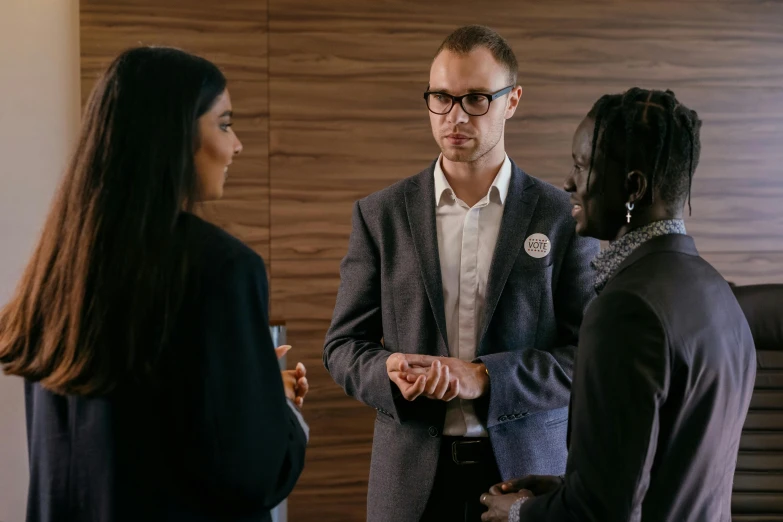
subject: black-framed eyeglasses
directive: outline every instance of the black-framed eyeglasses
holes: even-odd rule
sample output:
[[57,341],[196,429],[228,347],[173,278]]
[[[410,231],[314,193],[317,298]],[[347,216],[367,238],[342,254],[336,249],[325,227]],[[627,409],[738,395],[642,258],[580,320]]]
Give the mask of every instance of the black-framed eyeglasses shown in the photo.
[[513,84],[493,93],[470,93],[460,96],[454,96],[447,93],[436,91],[428,91],[423,94],[429,111],[435,114],[442,115],[448,114],[456,103],[460,104],[464,112],[472,116],[482,116],[488,112],[492,101],[510,92],[514,88]]

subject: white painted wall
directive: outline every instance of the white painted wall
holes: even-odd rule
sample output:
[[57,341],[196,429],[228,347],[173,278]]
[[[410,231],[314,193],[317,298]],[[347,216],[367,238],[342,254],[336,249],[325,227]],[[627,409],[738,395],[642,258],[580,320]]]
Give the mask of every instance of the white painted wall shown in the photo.
[[[36,241],[47,210],[77,134],[80,108],[78,0],[1,0],[0,5],[0,306],[9,299]],[[24,522],[28,476],[22,385],[20,378],[3,376],[0,372],[0,522]]]

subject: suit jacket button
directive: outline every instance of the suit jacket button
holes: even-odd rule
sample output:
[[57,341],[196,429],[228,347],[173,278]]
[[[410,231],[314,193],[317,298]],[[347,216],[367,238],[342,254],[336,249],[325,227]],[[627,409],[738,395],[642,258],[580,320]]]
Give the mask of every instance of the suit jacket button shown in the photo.
[[498,418],[500,419],[497,419],[501,422],[506,422],[504,421],[508,420],[507,416],[504,415]]
[[437,437],[439,433],[438,429],[436,427],[432,426],[430,426],[428,430],[429,435],[432,437]]

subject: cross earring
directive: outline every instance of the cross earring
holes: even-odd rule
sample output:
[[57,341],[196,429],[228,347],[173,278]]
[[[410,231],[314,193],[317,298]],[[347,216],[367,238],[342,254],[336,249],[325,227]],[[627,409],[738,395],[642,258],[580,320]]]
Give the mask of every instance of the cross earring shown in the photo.
[[627,219],[627,223],[630,223],[631,219],[631,212],[634,208],[635,204],[628,202],[625,204],[627,211],[626,217]]

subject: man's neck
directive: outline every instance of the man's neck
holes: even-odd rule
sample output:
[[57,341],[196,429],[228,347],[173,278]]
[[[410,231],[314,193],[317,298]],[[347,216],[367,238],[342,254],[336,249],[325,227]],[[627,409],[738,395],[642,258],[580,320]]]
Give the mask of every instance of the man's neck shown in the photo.
[[445,156],[441,156],[441,167],[447,180],[454,191],[456,197],[472,207],[486,195],[505,160],[506,155],[502,146],[473,162],[455,162],[448,160]]

